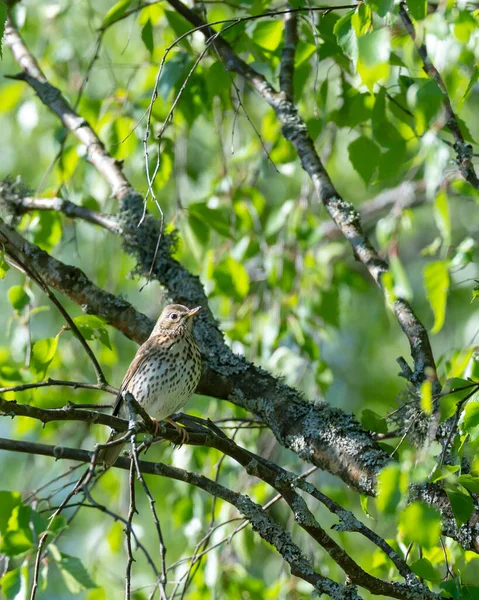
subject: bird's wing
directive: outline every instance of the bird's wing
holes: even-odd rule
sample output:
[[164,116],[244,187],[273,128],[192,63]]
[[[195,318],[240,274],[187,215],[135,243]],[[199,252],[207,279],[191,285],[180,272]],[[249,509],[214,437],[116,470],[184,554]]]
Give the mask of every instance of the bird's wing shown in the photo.
[[154,347],[157,347],[158,340],[154,338],[151,338],[141,345],[129,367],[120,387],[113,409],[112,416],[118,416],[123,400],[123,393],[135,373],[149,357]]

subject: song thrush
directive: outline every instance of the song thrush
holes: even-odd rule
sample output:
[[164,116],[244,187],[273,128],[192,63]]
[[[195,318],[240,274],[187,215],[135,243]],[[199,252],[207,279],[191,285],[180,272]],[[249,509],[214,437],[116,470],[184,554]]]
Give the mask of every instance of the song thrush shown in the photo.
[[[140,346],[122,382],[113,411],[113,415],[128,419],[129,411],[123,396],[123,392],[130,392],[136,400],[154,420],[166,420],[182,433],[183,441],[186,436],[186,431],[168,418],[183,407],[195,391],[201,375],[201,359],[199,350],[192,331],[192,318],[200,311],[201,307],[191,309],[179,304],[167,305],[162,312],[148,340]],[[101,450],[98,456],[98,462],[112,465],[120,454],[123,444]],[[112,441],[121,436],[113,431],[108,441]]]

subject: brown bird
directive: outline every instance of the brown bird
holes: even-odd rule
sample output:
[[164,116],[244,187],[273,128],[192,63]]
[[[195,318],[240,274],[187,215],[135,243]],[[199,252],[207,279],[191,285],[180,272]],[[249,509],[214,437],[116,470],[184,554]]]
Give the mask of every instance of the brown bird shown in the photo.
[[[164,308],[148,340],[140,346],[122,382],[113,410],[113,415],[128,419],[129,411],[123,396],[124,392],[130,392],[136,400],[155,421],[164,420],[173,425],[181,434],[183,443],[188,438],[186,430],[167,418],[182,408],[194,393],[201,375],[201,357],[192,329],[192,319],[200,310],[201,306],[191,309],[179,304],[172,304]],[[97,462],[113,465],[125,444],[121,444],[100,450]],[[124,435],[112,431],[108,443]]]

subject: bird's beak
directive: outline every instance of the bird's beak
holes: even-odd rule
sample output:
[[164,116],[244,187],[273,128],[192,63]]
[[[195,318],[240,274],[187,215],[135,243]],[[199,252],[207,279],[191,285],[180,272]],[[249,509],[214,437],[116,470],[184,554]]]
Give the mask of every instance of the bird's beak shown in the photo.
[[191,309],[187,315],[188,318],[194,317],[201,309],[202,307],[200,306],[194,307],[196,308]]

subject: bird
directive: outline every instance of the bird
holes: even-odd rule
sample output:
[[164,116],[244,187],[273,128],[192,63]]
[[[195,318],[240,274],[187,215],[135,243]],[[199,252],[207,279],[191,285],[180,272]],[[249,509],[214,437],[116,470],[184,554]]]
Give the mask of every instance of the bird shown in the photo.
[[[184,407],[195,391],[201,376],[201,355],[193,333],[193,317],[201,310],[201,306],[190,309],[180,304],[170,304],[163,309],[147,341],[140,346],[126,373],[118,393],[112,415],[129,419],[129,410],[123,395],[129,391],[155,422],[158,427],[158,420],[166,420],[180,432],[182,444],[189,438],[186,430],[174,422],[168,417]],[[97,460],[99,464],[113,465],[120,454],[124,443],[100,449]],[[114,441],[124,434],[112,430],[108,442]]]

